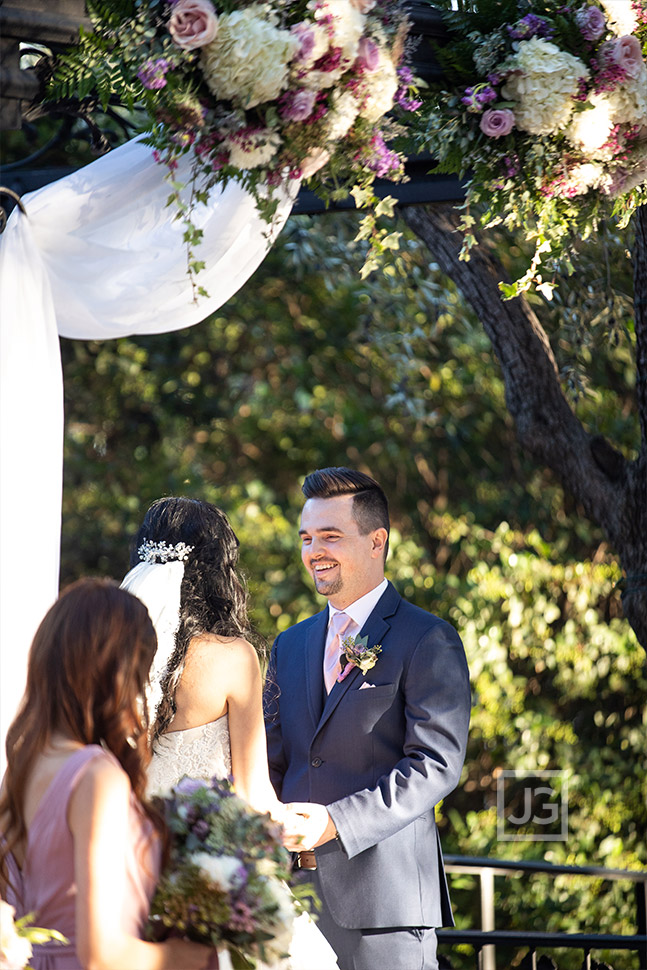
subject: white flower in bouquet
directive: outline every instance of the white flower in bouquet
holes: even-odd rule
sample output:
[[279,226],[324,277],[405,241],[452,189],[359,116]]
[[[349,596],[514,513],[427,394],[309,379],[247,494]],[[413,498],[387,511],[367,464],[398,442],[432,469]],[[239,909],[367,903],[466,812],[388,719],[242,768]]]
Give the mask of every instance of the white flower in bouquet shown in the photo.
[[212,855],[205,852],[196,852],[191,857],[191,862],[197,866],[210,882],[225,891],[237,888],[245,881],[245,872],[240,859],[231,856],[217,855]]
[[379,48],[379,59],[375,70],[366,75],[366,83],[368,94],[362,107],[360,113],[365,119],[372,123],[377,121],[390,110],[393,104],[394,98],[399,85],[396,69],[387,51],[383,48]]
[[14,921],[15,908],[0,898],[0,970],[21,970],[28,965],[32,952],[31,942],[18,934]]
[[600,0],[600,3],[606,14],[609,28],[618,36],[634,33],[637,27],[637,22],[635,12],[632,5],[631,0]]
[[502,90],[504,98],[517,102],[514,111],[517,127],[532,134],[541,135],[549,134],[567,126],[573,111],[573,97],[578,94],[580,79],[587,79],[590,73],[582,61],[542,38],[534,37],[526,41],[520,41],[517,53],[505,63],[505,68],[514,72],[508,78]]
[[358,50],[360,38],[364,30],[365,19],[361,11],[346,0],[324,0],[321,4],[317,6],[315,16],[319,18],[332,16],[333,46],[341,48],[343,60],[347,62],[347,66],[354,61]]
[[230,135],[224,143],[229,152],[231,164],[237,168],[251,170],[268,164],[275,156],[281,143],[281,139],[278,133],[270,129],[263,128],[255,130],[245,130]]
[[567,178],[562,187],[561,194],[571,197],[577,195],[581,195],[594,188],[606,188],[612,181],[601,164],[588,162],[574,166],[569,172]]
[[628,79],[607,94],[609,101],[612,120],[616,123],[647,125],[647,70],[644,66],[637,79]]
[[356,59],[365,22],[364,16],[346,0],[317,0],[317,4],[311,3],[317,21],[312,25],[315,32],[315,44],[303,66],[310,68],[317,62],[322,63],[319,70],[309,70],[302,82],[310,88],[319,90],[331,87],[336,83],[345,71],[349,69]]
[[574,114],[572,121],[565,132],[566,136],[571,143],[585,153],[590,154],[599,151],[609,139],[614,123],[612,116],[612,105],[607,94],[597,94],[590,97],[589,102],[593,107]]
[[287,885],[274,877],[270,876],[267,881],[267,886],[273,901],[278,907],[274,920],[277,928],[277,935],[265,947],[267,955],[280,958],[289,952],[292,936],[295,915],[294,908],[294,899]]
[[288,66],[298,49],[298,40],[291,32],[278,28],[265,16],[261,7],[255,5],[220,17],[218,34],[215,40],[201,49],[201,64],[207,86],[217,98],[231,100],[247,108],[276,99],[288,84]]
[[332,108],[327,117],[327,136],[332,142],[344,137],[352,126],[358,114],[358,104],[351,91],[336,91],[332,98]]

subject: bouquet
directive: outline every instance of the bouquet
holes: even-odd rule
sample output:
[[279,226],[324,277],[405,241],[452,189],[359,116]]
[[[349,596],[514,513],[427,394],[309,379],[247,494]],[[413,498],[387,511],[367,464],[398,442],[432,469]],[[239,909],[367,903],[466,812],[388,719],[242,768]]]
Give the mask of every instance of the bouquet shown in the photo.
[[68,941],[60,932],[30,925],[34,914],[28,914],[14,921],[15,909],[10,904],[0,898],[0,970],[21,970],[27,968],[32,955],[32,944],[41,944],[54,940],[66,945]]
[[296,911],[303,911],[302,897],[311,894],[303,886],[291,892],[286,883],[290,873],[289,855],[281,844],[281,828],[266,815],[259,815],[234,793],[229,782],[215,778],[210,782],[184,777],[164,800],[164,812],[171,835],[171,849],[169,863],[162,875],[152,902],[149,921],[149,937],[159,940],[171,930],[195,941],[230,950],[235,967],[255,967],[257,959],[271,964],[288,954]]
[[[186,221],[189,247],[198,242],[201,234],[191,224],[191,212],[213,186],[236,179],[253,194],[259,211],[269,223],[279,203],[274,189],[292,179],[313,178],[312,187],[326,200],[343,198],[355,187],[357,204],[378,202],[370,188],[376,176],[397,180],[403,178],[403,156],[386,146],[397,127],[383,117],[396,105],[409,112],[418,106],[405,55],[408,21],[399,0],[274,0],[265,3],[240,0],[95,0],[88,3],[95,30],[82,34],[79,46],[59,60],[51,91],[56,98],[97,92],[106,107],[112,95],[131,107],[141,105],[146,109],[148,138],[157,160],[168,168],[171,199]],[[189,153],[191,165],[190,196],[188,202],[176,177],[179,156]],[[203,265],[194,259],[191,269],[196,273]]]
[[512,285],[499,284],[507,298],[533,285],[549,299],[555,284],[540,273],[542,264],[551,273],[563,258],[569,273],[573,268],[567,255],[578,237],[586,238],[609,211],[625,226],[635,208],[647,200],[647,8],[638,0],[476,0],[470,13],[446,13],[446,19],[457,40],[438,52],[448,84],[432,93],[418,117],[416,141],[438,160],[440,170],[469,176],[462,228],[466,232],[463,259],[475,241],[474,227],[486,228],[501,223],[510,228],[521,227],[535,242],[535,252],[526,274]]

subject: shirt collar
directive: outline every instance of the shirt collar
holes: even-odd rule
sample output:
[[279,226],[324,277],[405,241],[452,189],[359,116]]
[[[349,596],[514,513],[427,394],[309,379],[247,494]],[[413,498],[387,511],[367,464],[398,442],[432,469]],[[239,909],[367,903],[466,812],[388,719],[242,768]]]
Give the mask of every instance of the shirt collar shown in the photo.
[[360,632],[362,628],[388,586],[388,582],[385,577],[376,587],[368,592],[348,606],[342,611],[338,610],[329,603],[329,614],[328,623],[337,612],[344,612],[349,616]]

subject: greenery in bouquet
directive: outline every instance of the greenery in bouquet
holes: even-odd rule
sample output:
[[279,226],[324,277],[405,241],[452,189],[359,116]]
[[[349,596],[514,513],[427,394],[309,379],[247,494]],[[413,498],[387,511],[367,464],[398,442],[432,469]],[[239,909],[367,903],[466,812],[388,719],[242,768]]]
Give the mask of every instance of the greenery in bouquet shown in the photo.
[[32,956],[32,945],[42,944],[53,940],[62,944],[67,944],[68,940],[60,932],[31,925],[34,917],[32,913],[26,915],[15,921],[15,908],[0,897],[0,970],[28,970],[29,962]]
[[467,194],[461,227],[465,232],[464,259],[475,242],[474,228],[488,228],[501,222],[509,228],[521,227],[536,247],[526,274],[512,284],[499,284],[508,299],[533,285],[550,299],[560,265],[573,272],[572,256],[576,241],[594,231],[602,217],[613,216],[624,227],[635,209],[647,201],[647,5],[641,0],[465,0],[458,11],[445,11],[453,41],[437,51],[444,73],[443,82],[425,96],[425,104],[412,120],[415,148],[428,150],[438,161],[438,170],[467,177]]
[[295,914],[304,910],[303,900],[312,894],[307,887],[288,888],[287,881],[290,875],[290,856],[281,843],[281,828],[268,816],[257,813],[235,794],[229,781],[214,779],[210,782],[184,777],[163,801],[163,809],[171,835],[170,857],[157,888],[150,910],[149,935],[154,939],[161,939],[170,932],[178,933],[192,940],[231,950],[233,966],[254,967],[259,959],[268,964],[288,954]]
[[[280,200],[277,189],[293,179],[311,179],[312,188],[326,201],[346,197],[354,187],[358,204],[369,206],[378,202],[371,188],[376,176],[396,180],[403,178],[403,157],[386,144],[400,130],[396,121],[384,117],[396,105],[402,113],[417,108],[412,76],[406,62],[408,20],[399,0],[273,0],[265,3],[224,0],[88,0],[94,31],[82,34],[80,45],[60,59],[50,90],[53,97],[98,93],[105,106],[113,95],[129,106],[141,105],[146,109],[148,138],[160,163],[168,167],[172,192],[169,200],[184,217],[192,274],[204,265],[191,254],[201,235],[190,218],[195,205],[206,200],[209,189],[235,179],[253,194],[260,213],[270,223]],[[178,159],[187,153],[191,159],[190,193],[177,177]],[[382,239],[373,219],[369,230],[378,251],[390,247]]]

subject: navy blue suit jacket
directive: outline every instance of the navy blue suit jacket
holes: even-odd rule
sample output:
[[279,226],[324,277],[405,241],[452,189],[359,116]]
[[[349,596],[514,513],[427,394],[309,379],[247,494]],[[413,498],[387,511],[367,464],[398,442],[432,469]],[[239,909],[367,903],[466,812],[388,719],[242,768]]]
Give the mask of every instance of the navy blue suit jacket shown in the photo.
[[433,807],[457,786],[464,760],[471,702],[468,670],[460,638],[451,625],[402,599],[390,583],[361,631],[370,645],[383,645],[375,666],[364,676],[357,667],[325,696],[322,668],[328,616],[327,609],[280,634],[274,643],[265,691],[266,725],[271,778],[279,798],[284,802],[309,801],[326,805],[340,836],[316,850],[320,888],[324,903],[337,924],[349,928],[453,925]]

